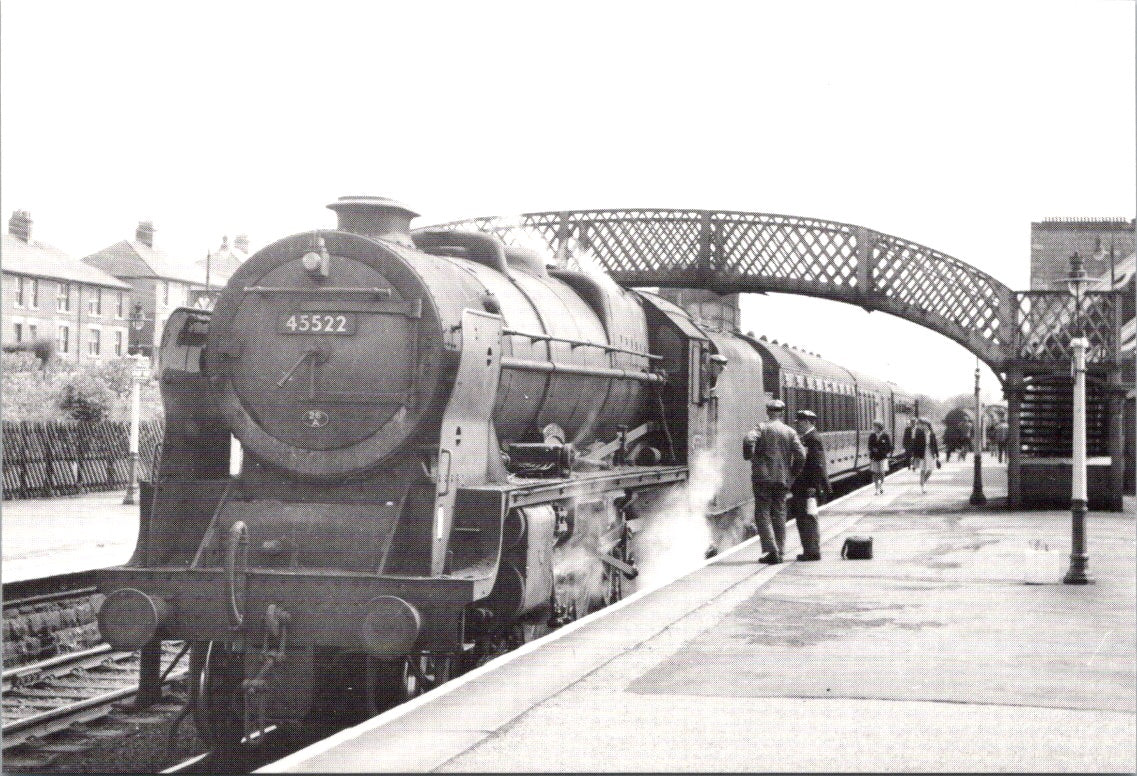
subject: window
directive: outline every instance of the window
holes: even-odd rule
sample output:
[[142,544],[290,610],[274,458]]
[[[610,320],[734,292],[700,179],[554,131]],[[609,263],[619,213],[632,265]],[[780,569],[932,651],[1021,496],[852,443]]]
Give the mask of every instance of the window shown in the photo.
[[59,326],[57,333],[57,349],[62,353],[69,353],[69,326]]
[[100,355],[100,337],[101,333],[99,329],[95,328],[91,328],[89,331],[88,350],[89,355],[94,356]]
[[115,348],[114,346],[115,355],[121,357],[123,354],[123,331],[115,331]]
[[57,311],[66,312],[70,311],[71,307],[71,283],[61,282],[59,285],[59,293],[57,299]]
[[117,298],[116,317],[121,319],[125,317],[125,297],[124,292],[120,290],[117,293]]
[[688,366],[689,392],[689,400],[691,404],[702,405],[710,396],[709,343],[691,340],[689,344]]
[[38,336],[38,325],[34,324],[30,324],[28,327],[28,334],[29,340],[34,342]]
[[16,343],[22,342],[23,336],[23,325],[20,323],[15,323],[13,328],[14,332],[14,338]]
[[17,278],[16,281],[17,286],[16,289],[16,306],[21,307],[25,307],[25,279],[21,278]]
[[29,279],[30,289],[29,295],[30,299],[30,307],[34,309],[38,308],[38,304],[39,286],[38,279],[34,278]]
[[97,287],[92,289],[91,295],[88,301],[88,311],[91,316],[101,316],[102,312],[102,289]]

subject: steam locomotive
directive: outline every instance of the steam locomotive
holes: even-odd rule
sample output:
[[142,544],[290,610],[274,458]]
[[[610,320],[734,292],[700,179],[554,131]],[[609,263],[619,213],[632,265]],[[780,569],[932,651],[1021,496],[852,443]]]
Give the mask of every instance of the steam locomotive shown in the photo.
[[[234,748],[264,726],[373,714],[565,622],[619,599],[638,574],[635,539],[661,489],[682,488],[698,465],[714,466],[714,486],[705,510],[713,527],[749,518],[752,496],[741,444],[771,395],[818,412],[835,481],[867,470],[866,434],[875,418],[901,431],[912,400],[892,387],[795,349],[706,325],[660,294],[621,288],[604,277],[547,265],[545,257],[484,234],[409,228],[416,213],[396,201],[374,197],[345,197],[332,204],[339,228],[296,234],[269,245],[246,261],[220,294],[213,310],[179,309],[166,324],[159,361],[166,431],[154,482],[144,490],[138,547],[129,564],[101,572],[100,632],[115,648],[142,649],[143,693],[157,681],[157,649],[163,639],[190,644],[190,704],[200,733],[214,748]],[[238,474],[230,475],[234,437],[243,452]]]

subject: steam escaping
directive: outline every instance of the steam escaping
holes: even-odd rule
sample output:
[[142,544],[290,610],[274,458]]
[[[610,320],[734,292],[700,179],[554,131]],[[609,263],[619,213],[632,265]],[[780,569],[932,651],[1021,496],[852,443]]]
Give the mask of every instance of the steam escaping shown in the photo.
[[520,226],[523,220],[521,216],[514,216],[499,220],[507,227],[502,231],[496,230],[490,231],[500,238],[508,245],[532,252],[545,258],[547,264],[553,261],[548,243],[537,230]]
[[[703,565],[707,548],[714,541],[721,548],[729,545],[718,543],[728,537],[729,532],[717,528],[709,517],[711,504],[724,479],[723,455],[716,448],[697,451],[690,462],[688,482],[651,493],[636,502],[635,509],[641,525],[633,540],[633,549],[640,572],[635,585],[639,591],[659,587]],[[739,526],[738,535],[740,541],[743,532]]]
[[590,249],[571,243],[566,249],[566,268],[577,270],[595,281],[611,294],[618,297],[627,293],[609,275],[606,269],[598,258]]
[[582,542],[576,541],[563,546],[559,546],[553,549],[554,583],[558,603],[563,606],[571,606],[574,616],[583,616],[591,611],[594,605],[605,603],[605,568],[595,553]]

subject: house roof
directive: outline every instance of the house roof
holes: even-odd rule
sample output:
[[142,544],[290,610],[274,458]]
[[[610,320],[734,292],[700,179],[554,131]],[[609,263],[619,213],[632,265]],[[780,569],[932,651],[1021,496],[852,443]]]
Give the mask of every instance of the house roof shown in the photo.
[[205,285],[205,276],[204,267],[198,267],[191,263],[179,262],[171,259],[162,251],[135,240],[123,240],[86,257],[82,260],[119,278],[156,278]]
[[88,284],[117,289],[128,290],[132,287],[99,268],[87,264],[65,253],[56,247],[34,240],[27,242],[10,234],[3,234],[0,246],[0,269],[9,273]]
[[220,278],[228,279],[239,269],[241,265],[249,256],[248,252],[238,249],[223,242],[220,249],[208,251],[208,257],[197,260],[195,264],[199,272],[204,274],[208,262],[211,279],[215,282]]

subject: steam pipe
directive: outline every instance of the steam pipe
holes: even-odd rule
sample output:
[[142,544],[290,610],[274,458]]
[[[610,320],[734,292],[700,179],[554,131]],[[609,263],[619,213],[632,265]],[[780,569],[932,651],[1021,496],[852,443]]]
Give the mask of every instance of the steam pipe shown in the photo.
[[452,231],[418,231],[413,234],[415,245],[421,250],[428,251],[433,248],[460,247],[470,251],[469,259],[487,266],[509,277],[509,272],[504,247],[500,240],[490,234]]
[[653,360],[663,360],[662,356],[652,354],[618,347],[603,343],[566,338],[543,334],[530,333],[511,329],[502,329],[502,335],[525,337],[533,341],[545,341],[569,344],[574,347],[581,346],[602,349],[608,352],[617,352]]

